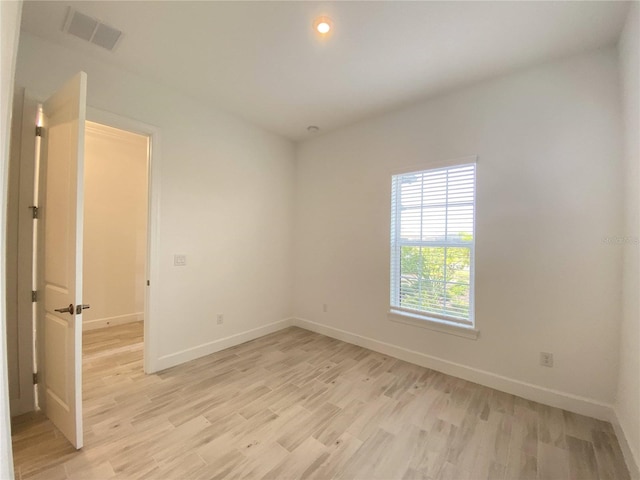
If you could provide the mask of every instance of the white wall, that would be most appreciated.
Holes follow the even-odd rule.
[[[292,223],[294,151],[291,143],[234,117],[158,84],[23,33],[21,37],[16,76],[16,84],[43,95],[49,94],[77,71],[84,70],[88,75],[88,102],[90,106],[156,126],[160,130],[161,158],[153,157],[160,167],[160,181],[152,187],[160,189],[159,244],[159,284],[153,285],[155,304],[150,306],[152,331],[148,338],[153,357],[153,368],[163,368],[213,351],[220,347],[218,340],[288,318],[291,312]],[[187,255],[187,267],[173,267],[173,257],[177,253]],[[225,313],[225,324],[216,325],[216,313]]]
[[[625,183],[624,251],[623,274],[623,310],[621,334],[619,383],[617,391],[616,414],[627,439],[631,454],[634,458],[636,474],[639,478],[638,465],[640,465],[640,282],[639,278],[640,262],[640,79],[640,8],[636,1],[632,6],[619,46],[623,99],[625,143],[624,167]]]
[[[13,82],[18,41],[22,2],[0,2],[0,146],[0,195],[2,210],[0,224],[0,249],[2,253],[0,263],[0,478],[5,479],[13,478],[13,469],[11,440],[8,387],[6,337],[5,285],[6,239],[7,177],[9,161],[9,145],[11,118],[11,109],[13,93]]]
[[[7,186],[6,217],[6,278],[6,300],[5,304],[6,312],[7,353],[8,357],[9,386],[10,398],[20,398],[20,361],[18,308],[18,272],[19,226],[20,174],[20,153],[22,126],[23,92],[14,92],[11,122],[11,131]],[[12,408],[12,415],[16,415]]]
[[[85,136],[83,282],[83,301],[92,307],[83,313],[83,329],[96,328],[141,320],[144,310],[144,296],[146,280],[147,226],[147,161],[148,137],[94,123],[88,121]]]
[[[621,246],[602,241],[621,233],[621,126],[616,53],[613,48],[509,75],[303,142],[297,149],[296,191],[294,314],[299,318],[413,351],[408,356],[472,379],[601,417],[607,415],[616,390],[621,294]],[[474,340],[388,321],[389,269],[390,174],[393,170],[477,154],[476,321],[481,336]],[[540,351],[555,353],[555,368],[539,367]]]

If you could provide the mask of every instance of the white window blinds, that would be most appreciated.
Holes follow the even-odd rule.
[[[400,313],[405,313],[473,326],[473,284],[475,221],[475,190],[476,164],[468,164],[392,176],[391,247],[391,310]]]

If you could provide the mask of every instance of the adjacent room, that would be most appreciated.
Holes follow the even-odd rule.
[[[467,2],[73,1],[0,1],[2,48],[2,224],[0,380],[0,479],[194,478],[301,479],[640,479],[640,1]]]

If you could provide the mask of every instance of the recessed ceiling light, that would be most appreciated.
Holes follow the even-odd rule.
[[[312,125],[307,127],[308,132],[312,133],[316,133],[319,132],[320,128],[317,126]]]
[[[325,16],[321,16],[316,19],[313,24],[314,30],[316,30],[319,34],[323,36],[328,34],[332,30],[333,26],[332,22],[330,18]]]

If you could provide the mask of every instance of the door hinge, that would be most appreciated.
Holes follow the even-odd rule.
[[[36,137],[41,137],[43,136],[44,128],[41,126],[36,126],[35,129],[35,133]]]
[[[32,302],[37,302],[37,291],[33,290],[31,293],[31,298]]]
[[[29,206],[30,209],[32,209],[32,217],[33,219],[37,219],[38,218],[39,208],[36,206]]]
[[[39,378],[38,373],[36,372],[32,374],[33,383],[34,385],[38,384]]]

